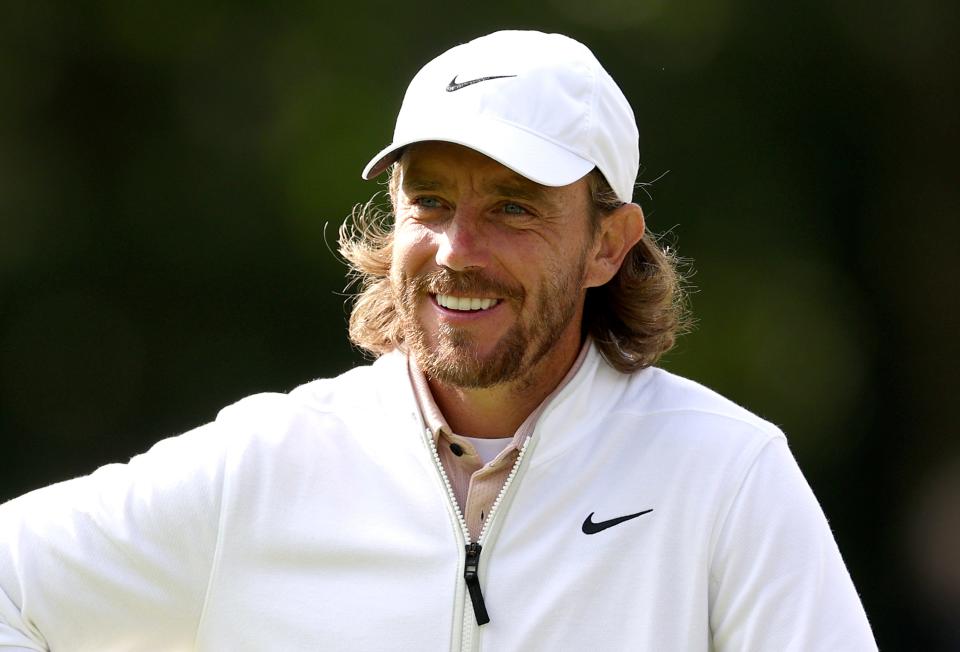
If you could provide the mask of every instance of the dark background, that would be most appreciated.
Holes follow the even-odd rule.
[[[890,650],[960,649],[960,445],[957,438],[958,287],[958,3],[942,0],[893,3],[739,0],[602,0],[458,5],[291,2],[54,3],[42,1],[5,3],[0,43],[0,500],[144,451],[152,442],[214,418],[219,408],[252,392],[283,391],[316,377],[335,374],[364,360],[347,344],[344,269],[331,252],[343,217],[382,186],[359,179],[362,166],[388,141],[406,83],[425,61],[458,42],[506,26],[565,32],[589,44],[633,102],[641,128],[645,182],[659,179],[641,201],[652,229],[664,233],[695,265],[693,305],[699,324],[663,365],[709,385],[782,426],[835,531],[882,648]]]

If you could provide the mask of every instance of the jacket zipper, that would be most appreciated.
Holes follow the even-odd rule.
[[[472,602],[474,613],[478,626],[483,625],[489,622],[489,616],[487,612],[479,581],[478,571],[480,554],[482,549],[481,544],[475,542],[466,544],[466,555],[464,569],[464,579]]]
[[[451,483],[440,458],[433,433],[427,428],[426,432],[436,466],[439,471],[461,527],[465,543],[464,579],[472,604],[475,618],[478,626],[484,625],[490,621],[479,582],[479,569],[480,555],[487,530],[495,514],[519,468],[529,441],[529,437],[525,440],[518,452],[517,457],[481,528],[477,542],[472,541],[466,521],[455,495]]]

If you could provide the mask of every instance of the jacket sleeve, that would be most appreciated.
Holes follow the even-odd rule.
[[[864,611],[821,508],[781,435],[769,441],[760,451],[733,497],[714,545],[710,571],[710,621],[716,651],[771,650],[813,652],[867,651],[877,649]]]
[[[216,422],[162,442],[127,463],[104,466],[90,475],[37,490],[0,506],[0,649],[53,650],[191,650],[201,615],[216,545],[223,473],[223,437]]]

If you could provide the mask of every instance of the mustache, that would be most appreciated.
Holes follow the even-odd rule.
[[[459,272],[446,269],[440,269],[411,279],[411,287],[417,294],[455,294],[463,296],[478,295],[490,296],[507,299],[521,300],[524,295],[522,288],[504,283],[486,276],[480,272],[472,271]]]

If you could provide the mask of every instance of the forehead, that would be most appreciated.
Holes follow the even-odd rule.
[[[446,142],[433,141],[414,144],[406,148],[400,160],[401,186],[404,190],[435,190],[448,189],[468,184],[484,192],[551,204],[564,203],[579,195],[586,196],[587,183],[584,178],[567,186],[554,187],[542,185],[527,178],[481,153],[466,147]]]

